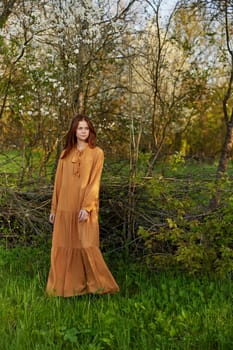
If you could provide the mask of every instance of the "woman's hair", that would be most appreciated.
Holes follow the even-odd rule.
[[[68,154],[77,143],[76,131],[78,127],[80,121],[86,121],[88,125],[89,129],[89,135],[87,139],[87,142],[90,147],[93,148],[95,147],[96,137],[96,132],[92,123],[89,118],[84,114],[79,114],[73,118],[71,122],[70,127],[66,136],[66,140],[64,150],[62,157],[63,158],[67,156]]]

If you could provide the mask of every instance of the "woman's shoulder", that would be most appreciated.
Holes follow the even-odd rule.
[[[93,147],[95,148],[91,148],[92,152],[96,155],[99,156],[97,155],[101,156],[104,156],[104,151],[98,146]]]
[[[65,148],[61,153],[59,158],[62,159],[64,158],[65,152]]]

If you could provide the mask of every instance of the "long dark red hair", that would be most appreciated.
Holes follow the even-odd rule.
[[[66,140],[64,150],[64,154],[63,152],[62,158],[66,157],[73,148],[77,143],[76,131],[78,127],[79,122],[82,121],[86,121],[88,125],[89,129],[89,136],[87,140],[89,147],[93,148],[95,147],[96,137],[96,132],[92,123],[90,119],[84,114],[78,114],[73,118],[71,122],[70,127],[66,136]]]

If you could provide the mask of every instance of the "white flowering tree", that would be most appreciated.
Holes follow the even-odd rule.
[[[19,2],[16,0],[5,0],[0,2],[0,28],[3,28],[7,21],[7,20],[11,13],[14,7],[15,3]]]
[[[137,58],[133,62],[135,78],[141,88],[140,96],[144,101],[147,124],[149,124],[150,135],[147,139],[151,145],[152,156],[149,165],[147,175],[151,175],[155,163],[165,146],[169,151],[169,144],[174,144],[177,135],[181,135],[186,129],[196,112],[195,107],[206,86],[200,72],[197,68],[196,61],[193,55],[194,50],[192,44],[187,48],[183,43],[184,39],[182,36],[182,20],[184,24],[187,12],[179,6],[179,1],[173,3],[170,13],[166,18],[161,16],[163,0],[152,0],[147,2],[150,9],[146,26],[139,37],[138,52]],[[202,28],[198,27],[193,30],[191,41],[194,41],[200,34]],[[185,23],[185,28],[189,27],[189,23]]]
[[[1,46],[4,53],[1,58],[1,80],[0,93],[3,101],[0,108],[2,134],[0,139],[5,146],[11,147],[13,142],[23,152],[25,163],[24,170],[30,173],[32,166],[33,152],[37,151],[42,154],[39,172],[43,172],[54,148],[60,153],[63,135],[71,116],[79,111],[85,111],[92,115],[100,115],[103,111],[109,116],[103,96],[107,97],[108,108],[112,112],[121,96],[118,75],[122,62],[119,65],[120,39],[121,35],[128,25],[127,16],[135,1],[115,5],[106,0],[97,2],[87,1],[77,2],[72,0],[62,1],[55,0],[34,2],[29,0],[15,2],[13,7],[6,23],[1,29]],[[100,117],[96,117],[99,122],[100,128],[104,127]],[[14,127],[14,138],[10,131]]]

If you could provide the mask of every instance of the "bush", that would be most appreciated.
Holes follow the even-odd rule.
[[[138,230],[138,234],[143,240],[146,250],[144,258],[146,262],[150,267],[159,269],[163,268],[174,268],[188,271],[192,273],[206,273],[215,272],[222,274],[233,271],[233,197],[229,192],[229,182],[224,181],[221,186],[222,194],[221,206],[213,210],[208,210],[208,204],[213,196],[214,184],[208,183],[205,187],[202,181],[189,181],[189,185],[187,188],[187,180],[183,183],[175,181],[165,186],[165,179],[156,180],[154,178],[147,186],[147,191],[153,194],[151,200],[154,204],[155,211],[161,213],[152,227],[139,226]]]

